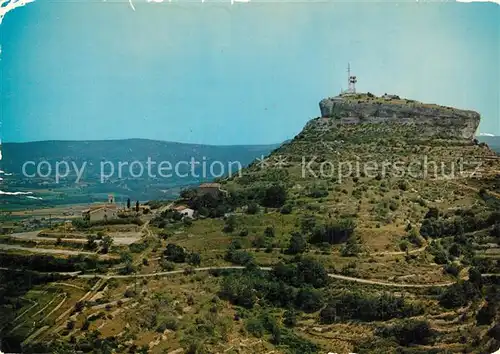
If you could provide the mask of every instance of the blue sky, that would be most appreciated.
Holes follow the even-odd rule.
[[[418,3],[414,2],[352,3],[254,2],[230,5],[230,2],[196,2],[148,3],[144,0],[134,0],[135,12],[126,1],[61,1],[38,0],[8,13],[0,27],[1,60],[0,65],[0,111],[2,141],[67,140],[143,138],[210,144],[260,144],[280,142],[297,134],[308,120],[319,115],[318,102],[324,97],[336,95],[345,84],[347,61],[358,78],[358,90],[382,94],[387,92],[414,99],[479,111],[483,117],[479,132],[500,134],[500,6],[489,3]]]

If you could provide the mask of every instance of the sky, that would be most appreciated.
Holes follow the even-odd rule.
[[[421,101],[479,111],[482,116],[479,132],[500,135],[500,5],[491,3],[360,2],[251,1],[244,3],[225,1],[178,1],[158,3],[145,0],[132,0],[134,11],[128,1],[38,0],[7,13],[0,26],[0,138],[5,142],[139,138],[221,145],[278,143],[297,135],[308,120],[320,115],[318,103],[322,98],[337,95],[341,88],[346,88],[347,62],[358,79],[357,90],[379,94],[390,93]]]

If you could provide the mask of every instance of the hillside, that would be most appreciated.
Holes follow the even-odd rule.
[[[271,152],[265,159],[256,159],[238,176],[223,178],[219,189],[205,194],[195,189],[184,189],[175,203],[150,201],[151,212],[124,211],[128,225],[74,219],[72,225],[56,224],[35,236],[25,233],[2,237],[0,247],[10,250],[0,257],[0,266],[10,270],[3,274],[0,330],[9,348],[38,352],[105,351],[157,353],[359,353],[493,353],[500,345],[500,158],[485,145],[473,140],[479,114],[467,111],[465,118],[451,107],[444,121],[413,108],[413,101],[369,97],[375,102],[397,100],[397,111],[386,111],[362,118],[354,116],[373,110],[377,103],[368,104],[360,111],[352,109],[352,97],[336,98],[335,114],[311,119],[295,137]],[[32,284],[10,269],[22,268],[52,273],[37,273]],[[140,240],[127,246],[110,240],[116,235],[140,235]],[[188,207],[194,209],[193,218],[178,213]],[[69,257],[67,251],[83,251],[78,257]],[[36,255],[45,252],[61,256]]]
[[[40,199],[28,199],[16,196],[2,198],[2,202],[14,205],[45,205],[83,203],[106,199],[107,194],[115,193],[117,200],[129,198],[141,200],[173,198],[178,195],[180,188],[213,179],[208,172],[204,178],[203,163],[210,168],[212,161],[220,161],[224,167],[225,174],[229,173],[230,162],[240,162],[241,166],[245,166],[259,156],[267,154],[278,145],[217,146],[169,142],[140,139],[95,141],[48,141],[21,143],[2,143],[3,159],[0,163],[0,169],[14,175],[4,176],[0,189],[5,192],[24,192],[37,191],[32,195]],[[48,177],[23,177],[22,168],[26,161],[32,161],[37,164],[46,161],[52,170],[50,175],[45,162],[40,166],[42,174]],[[70,169],[68,175],[57,181],[55,177],[56,163],[68,162]],[[179,165],[179,174],[174,173],[176,164],[181,161],[189,163],[193,157],[198,163],[192,173],[190,167],[186,164]],[[158,170],[161,162],[172,168],[161,175]],[[27,174],[36,174],[36,165],[31,164],[26,167]],[[75,167],[84,172],[77,184],[77,175]],[[151,161],[151,176],[147,169],[148,157]],[[101,168],[106,178],[101,184]],[[61,165],[60,169],[62,176],[65,172],[65,166]],[[219,174],[220,168],[214,168],[215,173]],[[119,163],[123,164],[120,174]],[[141,173],[139,162],[144,172]],[[168,176],[169,171],[173,176]]]
[[[480,117],[477,113],[399,99],[370,98],[376,103],[365,103],[358,109],[364,95],[336,98],[334,108],[327,108],[324,99],[320,104],[322,116],[311,120],[297,136],[277,149],[265,161],[257,161],[244,170],[243,176],[224,180],[222,188],[230,193],[224,207],[237,214],[218,224],[227,237],[218,236],[213,222],[196,221],[192,230],[207,235],[205,242],[215,249],[225,242],[228,248],[226,259],[238,264],[245,264],[243,255],[231,249],[235,243],[244,245],[251,259],[261,265],[274,265],[278,260],[290,267],[302,267],[293,255],[312,258],[322,264],[328,273],[369,280],[374,284],[391,283],[420,287],[458,282],[448,290],[404,291],[402,297],[413,299],[404,308],[421,305],[427,308],[417,315],[396,310],[397,314],[369,315],[374,310],[369,301],[383,301],[384,288],[359,287],[336,281],[324,287],[311,282],[318,292],[308,293],[309,300],[317,305],[301,304],[304,289],[291,270],[276,269],[270,281],[282,282],[293,287],[280,293],[283,302],[262,290],[253,311],[262,315],[261,305],[268,311],[275,311],[289,300],[297,311],[303,311],[294,331],[326,351],[370,353],[413,353],[477,351],[480,346],[486,353],[500,348],[500,338],[492,332],[498,329],[498,312],[483,322],[482,314],[500,306],[499,298],[489,297],[490,307],[471,289],[465,290],[472,283],[458,281],[477,271],[500,274],[499,262],[497,257],[500,201],[500,159],[487,147],[473,141]],[[235,306],[249,307],[241,303],[244,290],[223,288],[231,293],[226,297]],[[186,201],[204,215],[211,215],[210,208],[196,198]],[[203,249],[199,243],[174,236],[171,240],[190,249]],[[249,274],[238,280],[242,288],[260,282]],[[495,292],[495,286],[484,282],[484,292]],[[462,341],[473,336],[476,343],[469,346]],[[249,247],[261,247],[267,254],[256,253]],[[293,293],[294,287],[299,294],[286,300],[285,293]],[[285,311],[280,318],[286,323],[289,313]],[[446,314],[451,309],[456,309],[461,315]],[[481,258],[485,251],[493,258]],[[316,296],[322,296],[322,300],[311,300]]]

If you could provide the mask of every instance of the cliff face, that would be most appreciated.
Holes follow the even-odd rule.
[[[396,96],[377,97],[365,94],[356,94],[324,99],[319,103],[323,124],[326,118],[332,118],[332,125],[345,124],[379,124],[388,123],[392,125],[403,125],[412,130],[422,138],[443,138],[473,140],[480,122],[480,116],[477,112],[452,108],[402,99]]]

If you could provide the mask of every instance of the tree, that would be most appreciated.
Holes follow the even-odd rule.
[[[280,213],[283,214],[291,214],[292,210],[293,210],[293,206],[290,204],[286,204],[280,209]]]
[[[331,244],[338,244],[347,241],[353,234],[356,227],[354,220],[350,219],[344,219],[333,223],[331,222],[326,225],[316,226],[313,231],[310,242],[316,244],[327,242]]]
[[[97,242],[96,244],[97,236],[92,234],[93,235],[88,235],[87,238],[86,248],[91,250],[95,250],[97,247]]]
[[[261,205],[271,208],[279,208],[283,206],[286,200],[287,196],[286,189],[281,185],[271,185],[264,190],[262,194],[261,201]]]
[[[351,236],[350,236],[345,245],[344,244],[341,250],[341,255],[345,257],[353,256],[357,256],[362,250],[361,248],[360,239],[358,238],[353,235]]]
[[[131,201],[129,197],[127,200],[127,209],[130,209],[131,205]]]
[[[380,330],[380,334],[385,337],[394,337],[400,345],[404,346],[408,346],[417,344],[421,345],[425,345],[431,342],[434,337],[435,337],[436,333],[431,327],[427,321],[406,320],[401,323],[396,324],[392,326]]]
[[[468,275],[469,273],[469,281],[474,284],[478,286],[481,286],[482,282],[482,277],[481,273],[477,268],[473,267],[472,266],[469,270]]]
[[[424,218],[427,219],[437,219],[439,216],[439,209],[435,207],[430,207]]]
[[[440,295],[439,301],[440,305],[444,307],[449,309],[458,308],[466,305],[470,302],[475,300],[480,296],[480,292],[478,288],[468,281],[460,281],[446,288],[444,292]]]
[[[254,264],[254,260],[253,255],[245,251],[241,250],[236,250],[229,247],[227,251],[225,256],[225,260],[238,265],[242,265],[246,266]]]
[[[254,202],[253,202],[249,204],[247,208],[247,213],[253,215],[258,213],[260,209],[258,204]]]
[[[139,212],[139,201],[136,201],[136,205],[135,210],[137,212]]]
[[[331,324],[335,322],[337,318],[336,313],[336,308],[335,304],[328,304],[320,313],[320,322],[323,324]]]
[[[177,263],[181,263],[185,262],[187,255],[184,249],[184,248],[174,244],[168,244],[165,251],[164,250],[164,255],[168,261],[174,262]]]
[[[495,339],[495,340],[500,341],[500,324],[497,324],[491,328],[488,332],[488,336]]]
[[[287,310],[284,314],[283,323],[288,327],[295,327],[295,326],[297,323],[297,313],[296,311],[292,309],[293,310]]]
[[[450,255],[451,255],[455,257],[460,257],[460,256],[462,252],[461,248],[458,244],[454,243],[450,246],[450,247],[448,251]]]
[[[500,223],[496,223],[493,227],[491,231],[491,236],[495,237],[496,238],[500,241]]]
[[[268,228],[267,226],[264,232],[264,236],[266,237],[273,238],[275,235],[274,228],[272,226],[268,226]]]
[[[297,254],[305,252],[307,248],[307,243],[303,236],[300,233],[294,232],[291,237],[288,249],[287,248],[287,253],[290,254]]]
[[[493,321],[499,309],[497,305],[491,302],[487,302],[479,311],[476,316],[477,325],[490,325]]]
[[[295,302],[297,307],[307,313],[309,313],[317,311],[323,306],[323,302],[321,293],[317,290],[310,288],[304,288],[299,290]]]
[[[223,230],[224,232],[229,233],[233,232],[235,230],[236,224],[236,218],[234,215],[230,215],[226,220]]]
[[[185,189],[180,192],[180,197],[185,200],[190,200],[194,199],[197,195],[197,193],[195,189],[189,188],[191,189]]]
[[[404,252],[408,252],[409,248],[409,244],[408,241],[404,240],[402,240],[399,244],[399,246],[400,250]]]
[[[200,265],[201,261],[201,258],[199,253],[192,252],[194,253],[190,253],[187,258],[187,262],[192,265],[196,266]]]
[[[102,252],[104,253],[108,253],[109,249],[113,243],[113,239],[111,236],[107,235],[105,236],[104,236],[101,242]]]
[[[314,259],[309,257],[305,257],[300,260],[297,264],[296,269],[296,274],[295,278],[300,282],[296,285],[300,287],[304,284],[308,284],[316,288],[320,288],[326,286],[329,279],[328,274],[326,270],[323,265]]]

